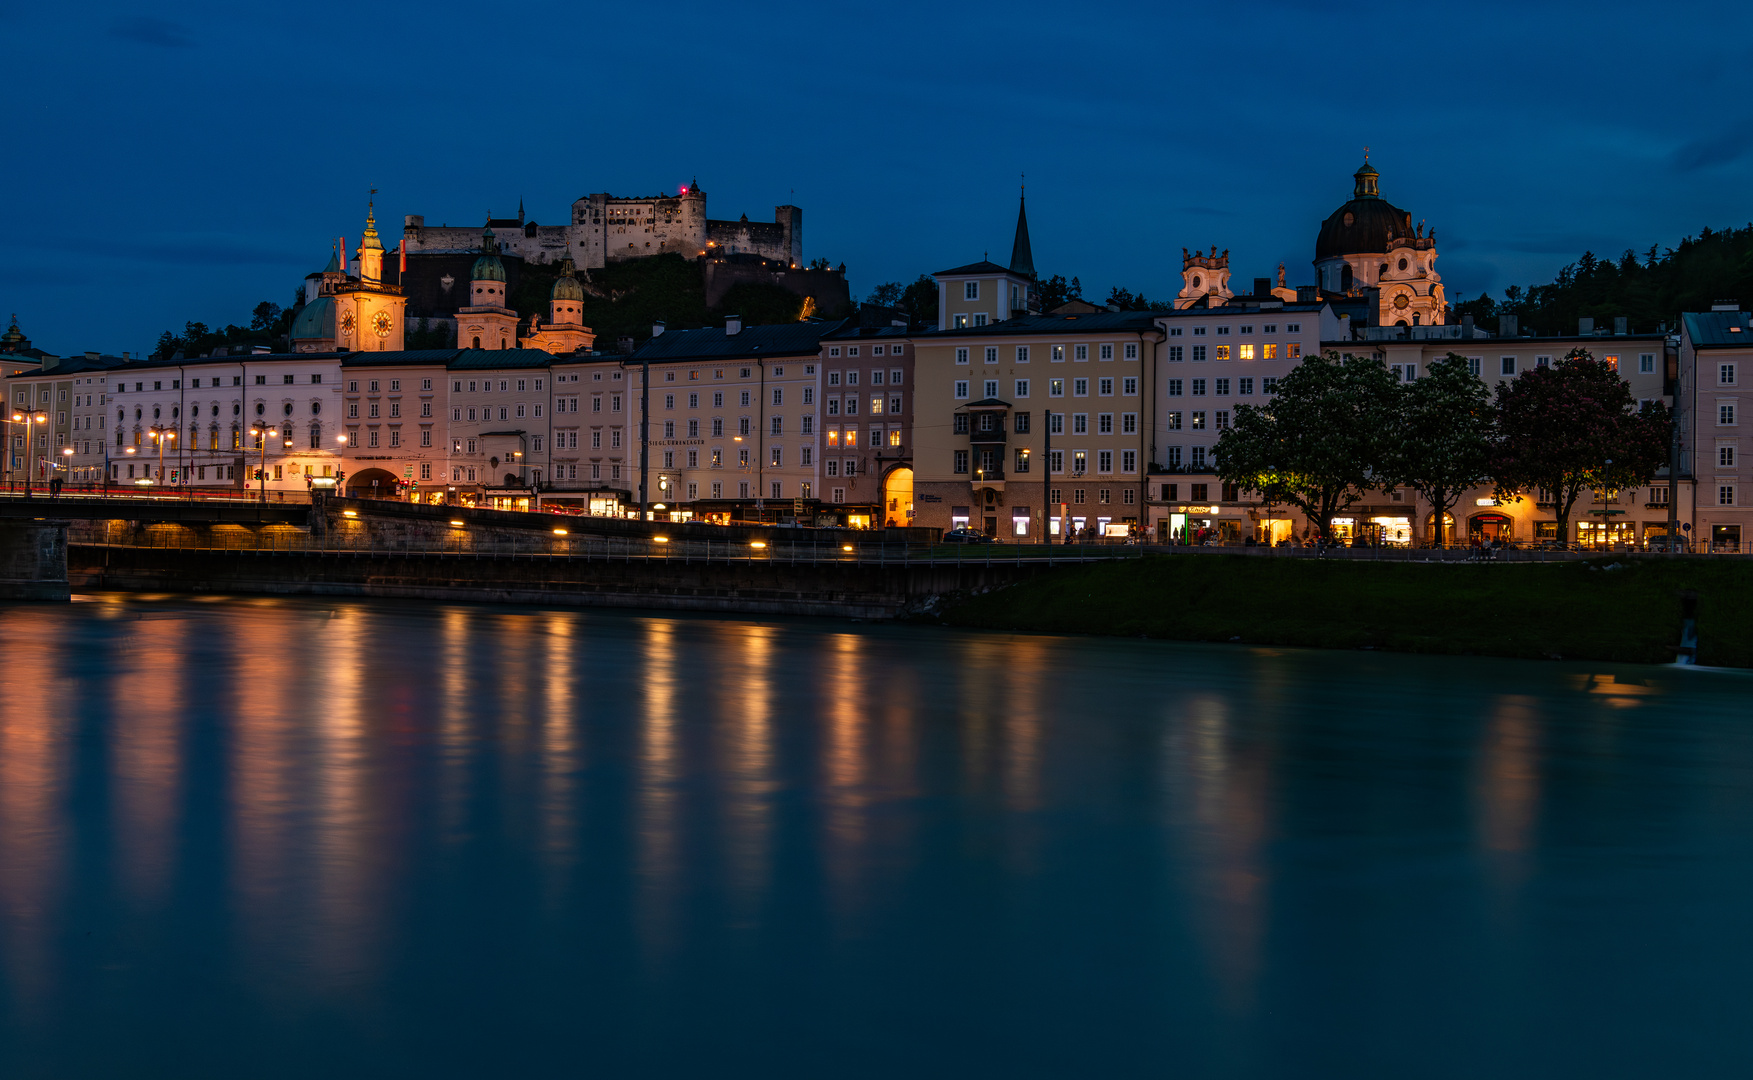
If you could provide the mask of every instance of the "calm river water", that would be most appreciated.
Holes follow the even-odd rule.
[[[1266,650],[785,621],[338,601],[97,597],[70,605],[3,608],[6,685],[0,700],[0,1077],[899,1076],[1724,1076],[1753,1072],[1753,677],[1612,666]]]

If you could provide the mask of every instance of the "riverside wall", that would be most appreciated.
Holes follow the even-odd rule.
[[[874,565],[867,563],[791,563],[776,559],[694,561],[660,558],[596,559],[539,555],[482,557],[464,552],[330,552],[129,547],[74,542],[68,545],[68,579],[80,589],[426,599],[430,600],[895,619],[934,612],[953,598],[976,595],[1052,571],[1047,564],[1023,562]]]

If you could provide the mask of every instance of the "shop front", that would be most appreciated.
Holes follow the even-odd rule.
[[[1625,546],[1636,547],[1636,524],[1628,521],[1608,520],[1604,521],[1586,521],[1577,523],[1577,542],[1583,548],[1607,549]]]
[[[1487,545],[1498,541],[1508,543],[1514,540],[1514,519],[1508,515],[1494,511],[1474,514],[1468,521],[1468,537],[1471,544]]]

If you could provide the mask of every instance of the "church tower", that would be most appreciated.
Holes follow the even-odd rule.
[[[1228,248],[1220,255],[1213,244],[1209,255],[1196,250],[1191,255],[1183,247],[1183,288],[1177,295],[1174,306],[1179,309],[1190,308],[1202,304],[1209,307],[1223,306],[1234,295],[1229,286],[1230,273]]]
[[[297,311],[290,329],[291,346],[294,352],[347,351],[400,351],[405,347],[404,322],[406,299],[401,288],[382,283],[383,248],[376,232],[373,207],[369,204],[364,235],[358,253],[359,277],[348,274],[342,257],[335,253],[323,270],[306,276],[305,303]]]
[[[1446,321],[1446,305],[1441,279],[1433,267],[1437,256],[1433,229],[1427,233],[1422,223],[1414,227],[1411,214],[1390,203],[1380,195],[1378,172],[1366,159],[1354,175],[1354,196],[1328,217],[1318,233],[1314,263],[1320,288],[1327,293],[1375,297],[1374,324],[1385,326],[1440,325]]]
[[[575,275],[575,266],[569,248],[561,263],[561,271],[552,288],[548,324],[533,328],[530,334],[520,342],[521,347],[541,349],[555,355],[591,349],[596,335],[582,322],[583,287]]]
[[[499,257],[496,237],[490,226],[482,234],[481,254],[474,264],[471,276],[469,304],[457,310],[457,345],[466,348],[504,349],[516,347],[518,314],[506,305],[506,272],[502,261]]]

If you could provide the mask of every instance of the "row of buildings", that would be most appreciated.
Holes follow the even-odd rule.
[[[1183,253],[1183,287],[1170,311],[1115,311],[1080,302],[1040,311],[1025,214],[1020,211],[1010,263],[978,262],[940,271],[938,321],[925,329],[859,318],[768,326],[658,327],[631,356],[596,352],[566,254],[546,320],[522,326],[504,299],[504,274],[491,228],[480,237],[457,350],[402,349],[402,297],[381,278],[382,251],[369,218],[356,261],[315,274],[289,353],[154,360],[94,355],[5,369],[11,406],[31,430],[11,429],[8,474],[94,483],[299,490],[328,482],[357,494],[509,507],[566,506],[588,513],[646,512],[668,518],[971,528],[1016,541],[1144,533],[1156,539],[1279,542],[1306,537],[1309,523],[1217,479],[1215,446],[1241,405],[1262,403],[1302,358],[1327,351],[1372,353],[1405,381],[1455,352],[1492,386],[1582,347],[1617,366],[1637,400],[1660,400],[1677,410],[1683,447],[1678,474],[1577,508],[1568,542],[1644,545],[1677,527],[1718,548],[1737,548],[1753,526],[1753,485],[1739,451],[1738,371],[1753,342],[1749,317],[1732,304],[1684,316],[1677,328],[1579,325],[1575,334],[1543,335],[1447,323],[1434,234],[1381,196],[1377,171],[1367,163],[1354,174],[1353,194],[1319,228],[1313,287],[1255,278],[1250,292],[1232,289],[1227,252]],[[1472,491],[1442,524],[1408,490],[1375,491],[1334,523],[1340,535],[1391,543],[1488,541],[1556,540],[1556,514],[1535,495],[1500,501],[1491,490]],[[0,348],[21,357],[16,326]]]

